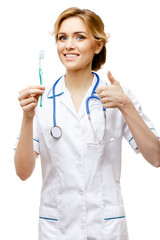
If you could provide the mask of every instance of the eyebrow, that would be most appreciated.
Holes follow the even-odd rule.
[[[73,33],[74,35],[77,34],[84,34],[88,36],[89,35],[85,32],[81,31],[78,31]],[[62,32],[61,32],[56,35],[63,35],[68,33]]]

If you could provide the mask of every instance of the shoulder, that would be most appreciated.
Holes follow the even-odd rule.
[[[130,99],[134,99],[138,101],[138,100],[131,90],[127,88],[122,86],[122,88],[124,92]]]
[[[135,95],[134,95],[130,89],[123,87],[122,88],[124,92],[130,99],[136,108],[138,111],[138,109],[141,110],[141,105],[139,101]]]

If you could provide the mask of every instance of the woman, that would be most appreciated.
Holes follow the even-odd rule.
[[[99,16],[88,10],[81,10],[77,8],[71,8],[64,11],[58,18],[55,24],[54,30],[59,58],[66,69],[66,74],[57,80],[53,87],[46,89],[42,86],[31,86],[21,91],[19,97],[20,104],[23,110],[23,118],[21,132],[15,154],[15,164],[17,175],[23,180],[27,179],[32,173],[35,166],[37,155],[41,156],[43,182],[39,214],[39,240],[46,240],[57,239],[64,240],[77,240],[81,239],[96,240],[127,240],[128,238],[124,207],[120,187],[121,155],[121,145],[123,136],[127,139],[132,148],[137,152],[141,152],[145,159],[154,166],[160,167],[160,144],[153,125],[141,110],[140,104],[130,91],[121,87],[120,83],[116,81],[110,72],[108,72],[109,85],[102,81],[93,71],[99,70],[106,60],[106,45],[108,38],[104,31],[104,25]],[[37,107],[38,98],[43,93],[43,107]]]

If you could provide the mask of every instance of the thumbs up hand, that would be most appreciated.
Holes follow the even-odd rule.
[[[121,87],[120,83],[117,81],[115,79],[112,75],[110,71],[108,71],[107,76],[111,84],[110,85],[102,86],[98,88],[97,87],[96,93],[97,93],[99,98],[101,102],[105,108],[119,108],[121,110],[125,104],[127,98],[128,98]]]

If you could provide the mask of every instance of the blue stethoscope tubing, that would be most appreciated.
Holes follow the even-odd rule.
[[[94,74],[96,76],[97,80],[95,85],[92,91],[91,96],[89,96],[86,100],[86,111],[88,116],[90,113],[89,107],[89,103],[90,99],[96,98],[94,99],[101,100],[96,96],[94,95],[96,91],[97,87],[99,83],[100,79],[98,74],[94,72],[91,73]],[[106,108],[103,107],[103,111],[106,111]]]
[[[56,86],[60,80],[63,76],[61,76],[54,84],[52,88],[53,98],[53,126],[50,131],[51,136],[56,139],[59,139],[62,135],[62,130],[58,125],[57,127],[56,118],[56,97],[55,90]],[[100,80],[98,74],[94,72],[91,73],[94,74],[96,76],[97,80],[95,85],[90,96],[86,99],[86,110],[88,117],[89,120],[93,131],[96,138],[97,138],[91,121],[90,114],[89,106],[89,102],[91,99],[95,99],[100,100],[96,95],[95,97],[95,92]],[[106,108],[103,107],[104,115],[106,119]],[[98,139],[98,144],[102,142],[103,138],[100,142]],[[104,120],[105,122],[105,119]],[[105,129],[104,130],[105,132]],[[104,136],[103,137],[104,139]]]
[[[62,77],[62,75],[54,84],[52,89],[53,95],[53,126],[56,126],[56,101],[55,88],[57,84]]]
[[[55,90],[56,86],[62,77],[62,75],[54,84],[52,88],[53,98],[53,127],[50,129],[50,133],[53,138],[58,139],[62,136],[62,130],[58,125],[57,127],[56,120],[56,99]]]

